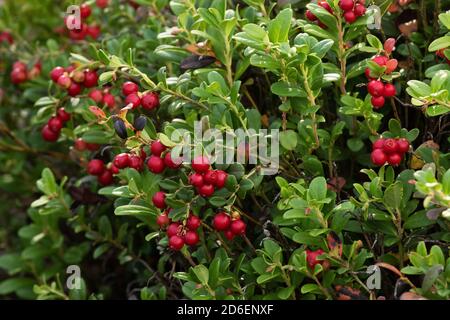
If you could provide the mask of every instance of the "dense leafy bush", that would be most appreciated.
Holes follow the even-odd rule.
[[[450,110],[450,21],[450,1],[389,1],[339,0],[317,1],[134,0],[88,1],[80,6],[81,28],[69,30],[76,22],[76,13],[65,14],[70,2],[5,0],[0,6],[0,159],[2,163],[0,178],[0,295],[7,298],[48,299],[343,299],[450,299],[450,160],[448,131]],[[197,139],[197,128],[232,135],[234,144],[223,153],[234,161],[219,163],[219,152],[193,156],[192,149],[202,151],[226,142],[215,136]],[[279,152],[278,162],[269,162],[263,156],[253,157],[262,145]],[[82,279],[72,276],[78,270]]]

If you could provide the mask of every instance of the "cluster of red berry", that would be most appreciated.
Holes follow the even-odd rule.
[[[29,80],[33,79],[40,75],[42,68],[42,66],[40,62],[36,62],[30,70],[28,70],[28,66],[23,62],[19,61],[16,61],[13,65],[12,70],[10,74],[10,78],[12,83],[17,85]]]
[[[372,61],[379,65],[381,67],[385,67],[383,74],[376,75],[372,74],[370,68],[365,68],[365,74],[369,82],[367,86],[368,91],[372,97],[371,102],[374,108],[378,109],[384,106],[386,97],[392,97],[396,95],[396,89],[393,84],[388,82],[384,83],[381,80],[381,76],[384,74],[390,74],[396,69],[398,65],[398,61],[395,59],[390,59],[388,57],[394,48],[395,44],[395,39],[390,38],[385,41],[384,46],[384,53],[387,55],[379,55],[372,58]]]
[[[56,115],[51,117],[48,121],[48,123],[43,127],[41,132],[43,139],[49,142],[55,142],[59,138],[61,130],[63,126],[66,122],[70,120],[71,116],[70,113],[66,112],[64,108],[59,108]]]
[[[83,71],[78,69],[73,65],[66,68],[60,66],[56,67],[50,72],[50,76],[53,82],[57,84],[61,87],[67,90],[67,92],[70,96],[74,97],[78,95],[82,92],[83,88],[89,88],[96,87],[98,83],[98,76],[96,71],[87,69]]]
[[[142,171],[144,168],[144,162],[147,156],[144,150],[141,150],[141,154],[139,155],[135,154],[121,153],[115,156],[111,167],[114,174],[118,174],[120,169],[128,168],[132,168],[138,171]]]
[[[0,32],[0,43],[3,42],[5,42],[11,45],[15,42],[14,41],[13,37],[10,32],[5,31],[1,31],[3,32]]]
[[[98,181],[101,185],[105,186],[109,185],[113,183],[113,173],[111,168],[107,168],[107,167],[103,161],[99,159],[94,159],[89,162],[87,167],[87,171],[90,175],[97,176]]]
[[[204,197],[209,197],[215,192],[215,188],[220,189],[224,187],[228,176],[226,172],[222,170],[212,170],[208,158],[205,156],[200,156],[192,160],[191,164],[192,168],[195,172],[189,176],[189,182],[192,186],[196,187],[197,193]]]
[[[85,21],[91,15],[92,11],[91,7],[86,2],[80,6],[80,17],[82,20],[80,23],[80,29],[69,29],[69,35],[70,39],[78,41],[83,40],[88,36],[95,40],[100,36],[101,31],[100,26],[94,23],[90,25],[86,24]],[[76,17],[73,15],[69,15],[64,18],[64,23],[66,27],[69,25],[73,25]],[[97,1],[97,7],[104,8],[108,5],[108,1]]]
[[[131,105],[133,109],[134,109],[140,106],[147,110],[153,110],[159,106],[159,97],[158,93],[154,92],[150,92],[140,93],[138,85],[133,82],[129,81],[122,84],[122,92],[125,97],[125,105]]]
[[[339,7],[344,11],[343,16],[346,22],[351,24],[356,21],[357,18],[364,15],[366,11],[365,4],[365,0],[356,0],[358,1],[350,0],[340,0],[339,3]]]
[[[225,237],[230,241],[236,236],[244,235],[247,227],[246,223],[241,219],[240,215],[236,212],[231,216],[224,211],[218,213],[214,216],[212,226],[218,231],[222,231]]]
[[[162,158],[161,156],[168,148],[162,144],[160,140],[156,140],[152,142],[150,147],[151,155],[147,162],[148,169],[152,172],[156,174],[162,173],[166,167],[171,169],[175,169],[180,168],[181,162],[178,158],[174,160],[169,149]]]
[[[115,107],[115,99],[114,95],[110,93],[109,88],[106,88],[102,90],[98,89],[93,89],[89,92],[88,97],[90,98],[98,104],[102,104],[107,106],[107,107],[111,109]]]
[[[173,250],[181,250],[185,244],[190,246],[194,246],[198,244],[199,240],[199,236],[197,231],[201,224],[201,219],[197,216],[191,213],[189,215],[184,224],[177,222],[172,222],[168,216],[171,209],[165,210],[165,212],[158,216],[156,221],[161,229],[166,228],[166,233],[168,237],[169,241],[169,247]]]
[[[385,164],[386,162],[390,165],[394,166],[398,166],[401,162],[403,158],[405,153],[409,151],[410,146],[409,142],[405,138],[401,138],[397,139],[392,138],[384,139],[382,138],[375,141],[372,146],[371,160],[374,165],[381,166]]]
[[[312,22],[316,22],[321,28],[325,29],[328,27],[320,21],[312,12],[308,9],[305,14],[306,18],[310,21]],[[319,1],[317,4],[328,11],[329,13],[333,14],[332,8],[330,6],[327,1]]]

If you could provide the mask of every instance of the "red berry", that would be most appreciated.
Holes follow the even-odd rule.
[[[170,220],[167,214],[166,213],[162,213],[164,214],[159,215],[156,220],[156,223],[162,228],[166,226],[170,223]]]
[[[401,155],[397,153],[393,153],[388,156],[388,161],[389,165],[396,166],[397,166],[401,163],[402,157]]]
[[[214,170],[209,170],[204,174],[203,178],[205,183],[208,184],[216,185],[217,181],[217,172]]]
[[[214,186],[210,184],[205,184],[197,188],[198,193],[203,197],[207,197],[211,196],[214,192]]]
[[[79,151],[85,151],[87,149],[87,145],[85,141],[80,138],[79,138],[75,141],[74,146],[74,148]]]
[[[226,181],[228,177],[228,174],[224,171],[220,170],[216,170],[216,174],[217,178],[216,177],[216,182],[215,186],[219,189],[223,188],[225,185]]]
[[[88,164],[87,171],[90,175],[94,175],[98,176],[102,174],[105,170],[105,166],[102,160],[96,159],[92,159]]]
[[[327,1],[321,1],[317,4],[320,6],[325,9],[330,13],[333,13],[332,10],[331,6],[329,5]]]
[[[98,181],[101,185],[105,186],[110,185],[113,183],[113,176],[112,172],[108,170],[104,170],[104,172],[98,176]]]
[[[99,25],[91,25],[87,27],[87,33],[91,38],[95,40],[99,37],[101,33],[101,29]]]
[[[129,81],[127,82],[125,82],[122,86],[122,92],[124,96],[127,96],[131,94],[136,93],[139,91],[139,88],[137,84],[133,82]]]
[[[149,110],[151,110],[158,107],[159,105],[159,96],[157,93],[151,92],[143,95],[141,102],[143,108]]]
[[[5,31],[4,31],[0,33],[0,42],[2,42],[4,41],[10,44],[13,44],[14,42],[14,40],[12,36],[9,32]]]
[[[198,173],[194,173],[189,176],[189,183],[194,186],[196,187],[200,187],[203,186],[204,182],[204,180],[203,175],[202,175]]]
[[[150,149],[152,155],[160,157],[163,151],[164,152],[166,150],[166,146],[163,145],[160,140],[156,140],[151,143],[151,145]]]
[[[50,71],[50,76],[52,80],[52,81],[56,83],[58,81],[59,77],[63,75],[65,71],[66,70],[62,67],[58,66],[58,67],[53,68],[51,72]]]
[[[49,142],[53,142],[57,141],[59,137],[59,133],[57,133],[51,130],[48,125],[45,125],[42,129],[41,133],[43,139]]]
[[[72,82],[70,86],[67,90],[68,94],[73,97],[74,97],[80,94],[82,90],[82,88],[78,83],[74,82]]]
[[[310,21],[314,21],[318,19],[317,18],[310,10],[307,10],[305,14],[306,18]]]
[[[96,87],[98,83],[98,76],[96,71],[92,70],[86,70],[85,73],[85,79],[83,83],[83,85],[87,88]]]
[[[392,97],[396,95],[396,89],[394,85],[390,83],[387,83],[384,88],[384,94],[382,94],[386,97]]]
[[[97,144],[93,143],[86,143],[86,146],[89,151],[95,151],[99,149],[101,147]]]
[[[142,171],[144,163],[142,158],[136,155],[131,155],[130,158],[129,163],[129,167],[134,169],[138,171]]]
[[[224,231],[224,234],[226,238],[230,241],[233,240],[233,239],[236,235],[229,229],[228,229]]]
[[[346,22],[351,24],[352,23],[356,21],[357,17],[353,11],[348,11],[344,13],[344,18]]]
[[[173,235],[175,236],[171,236],[169,240],[169,244],[170,248],[177,251],[182,249],[184,245],[184,242],[183,238],[177,235]]]
[[[355,5],[354,12],[357,17],[363,16],[365,14],[366,10],[365,6],[361,4],[360,5],[359,3]]]
[[[97,103],[101,103],[103,100],[103,95],[102,91],[97,89],[93,89],[93,90],[89,92],[88,96]]]
[[[74,29],[69,31],[69,37],[73,40],[80,41],[78,40],[83,40],[87,35],[88,26],[84,23],[82,23],[80,27],[80,29]]]
[[[378,80],[372,80],[368,83],[367,88],[369,93],[374,97],[382,96],[384,92],[384,86],[382,82]]]
[[[106,93],[103,97],[103,104],[104,104],[110,108],[114,108],[115,104],[115,99],[114,95],[110,94],[111,93]]]
[[[382,149],[376,149],[372,151],[371,156],[371,160],[373,164],[377,166],[381,166],[385,164],[387,160],[387,156],[386,155]]]
[[[11,82],[14,84],[19,84],[25,82],[27,79],[27,72],[20,69],[13,69],[10,74]]]
[[[213,226],[216,230],[221,231],[226,230],[230,227],[231,221],[231,219],[229,215],[224,212],[219,212],[221,213],[216,214],[213,219]]]
[[[339,7],[344,11],[348,12],[353,9],[354,4],[353,0],[340,0],[339,3]]]
[[[129,154],[125,153],[121,153],[121,154],[116,155],[113,161],[113,163],[117,168],[122,169],[128,167],[130,163],[130,158]]]
[[[164,192],[160,191],[157,191],[152,198],[152,201],[155,206],[156,207],[160,209],[164,209],[166,207],[165,198],[166,197]]]
[[[106,8],[108,6],[109,2],[109,0],[96,0],[96,3],[97,7],[101,8],[102,9]]]
[[[389,138],[384,141],[383,147],[383,151],[388,154],[396,153],[398,149],[397,148],[397,143],[395,139]]]
[[[372,150],[378,149],[382,149],[384,144],[385,139],[381,138],[377,140],[373,143]]]
[[[70,113],[66,112],[64,108],[62,107],[63,108],[59,108],[57,112],[57,116],[61,121],[65,122],[69,121],[71,117]]]
[[[189,230],[190,231],[187,231],[184,237],[184,240],[187,245],[192,246],[196,246],[199,241],[199,237],[197,233],[197,232]]]
[[[70,75],[71,78],[74,82],[79,83],[83,83],[85,78],[84,72],[77,70],[79,71],[73,71]]]
[[[66,89],[67,89],[71,86],[72,82],[71,78],[66,74],[63,74],[58,78],[57,83],[58,85]]]
[[[48,123],[48,127],[54,132],[59,134],[59,133],[63,126],[63,122],[57,117],[53,117],[49,119]]]
[[[311,269],[314,269],[316,265],[321,263],[321,260],[318,260],[318,256],[319,256],[325,253],[324,252],[322,249],[319,249],[315,251],[306,250],[307,261],[308,265]]]
[[[368,80],[372,80],[375,78],[373,77],[372,77],[370,68],[366,68],[365,71],[365,75]]]
[[[209,170],[210,166],[210,164],[209,159],[205,156],[199,156],[192,160],[192,169],[198,173],[204,173]]]
[[[385,66],[388,60],[389,59],[385,56],[377,56],[373,58],[372,61],[376,63],[380,66]]]
[[[16,61],[16,63],[15,61],[12,67],[12,69],[17,69],[22,71],[26,71],[27,70],[27,66],[24,62],[20,61]]]
[[[378,109],[384,106],[385,102],[385,98],[383,96],[379,96],[377,97],[373,97],[371,98],[371,102],[374,108]]]
[[[387,54],[389,54],[394,50],[396,42],[395,38],[388,38],[384,43],[384,49]]]
[[[397,68],[398,64],[398,60],[394,59],[391,59],[386,62],[386,68],[385,72],[386,74],[390,74],[392,72]]]
[[[182,159],[180,158],[174,160],[172,159],[172,155],[170,151],[166,153],[164,157],[164,162],[166,166],[172,169],[176,169],[180,167],[182,162]]]
[[[201,224],[201,220],[198,216],[191,214],[188,218],[186,224],[187,228],[190,230],[195,230],[199,228]]]
[[[150,171],[157,174],[163,172],[165,167],[164,161],[160,157],[152,155],[148,160],[147,163],[147,165]]]
[[[178,234],[180,230],[180,224],[175,222],[176,223],[171,223],[168,227],[166,232],[167,232],[168,237],[171,237]]]
[[[72,73],[76,68],[75,65],[71,65],[65,68],[65,72],[69,73],[68,74]]]
[[[401,153],[405,153],[409,151],[410,145],[408,140],[404,138],[401,138],[397,140],[397,151]]]
[[[230,229],[233,233],[233,234],[238,235],[244,234],[246,229],[246,223],[240,219],[238,219],[231,222]]]
[[[91,9],[89,5],[85,3],[80,6],[80,15],[82,19],[89,17],[91,14]]]
[[[125,100],[125,104],[127,105],[131,104],[133,109],[137,108],[141,103],[141,100],[137,93],[133,93],[129,95],[128,95]]]
[[[119,174],[120,172],[119,168],[118,168],[112,164],[110,168],[110,171],[114,174]]]

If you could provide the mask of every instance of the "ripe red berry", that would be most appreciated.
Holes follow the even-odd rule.
[[[319,256],[325,253],[324,252],[322,249],[319,249],[315,251],[306,250],[306,254],[308,266],[312,269],[314,269],[316,265],[321,263],[323,261],[319,260],[318,261],[318,256]]]
[[[384,106],[385,102],[385,98],[383,96],[379,96],[377,97],[373,96],[371,99],[371,104],[372,104],[374,108],[378,109]]]
[[[384,94],[382,94],[386,97],[392,97],[396,95],[396,89],[394,85],[390,83],[386,83],[384,89]]]
[[[59,136],[59,131],[58,133],[51,130],[48,125],[45,125],[42,129],[41,134],[43,139],[49,142],[54,142],[58,140]]]
[[[109,0],[96,0],[96,3],[97,7],[101,8],[102,9],[106,8],[108,6],[109,2]]]
[[[155,193],[152,198],[152,201],[155,206],[156,207],[160,209],[164,209],[166,207],[165,198],[166,197],[164,192],[160,191],[159,191]]]
[[[49,119],[48,123],[48,127],[54,132],[59,134],[59,133],[63,126],[63,122],[57,117],[53,117]]]
[[[372,80],[368,83],[367,88],[369,93],[374,97],[382,96],[384,93],[384,86],[382,82],[378,80]]]
[[[129,167],[134,169],[138,171],[142,171],[143,169],[144,162],[143,162],[142,158],[136,155],[131,155],[129,159]]]
[[[387,160],[387,156],[386,155],[382,149],[376,149],[372,151],[371,156],[371,160],[373,164],[377,166],[381,166],[385,164]]]
[[[378,149],[382,149],[384,144],[385,139],[381,138],[377,140],[373,143],[372,148],[372,150]]]
[[[63,108],[59,108],[57,112],[57,116],[62,122],[66,122],[70,120],[71,117],[70,113],[66,112],[64,108],[62,107]]]
[[[169,240],[169,245],[172,250],[176,250],[177,251],[182,249],[184,245],[184,241],[183,238],[177,235],[173,235],[175,236],[171,236]]]
[[[156,222],[160,227],[160,228],[164,228],[165,226],[169,225],[170,221],[170,220],[167,214],[165,212],[157,217]]]
[[[82,90],[82,88],[78,83],[74,82],[72,82],[70,86],[67,90],[68,94],[72,97],[74,97],[80,94]]]
[[[233,234],[238,235],[244,234],[246,229],[246,223],[240,219],[238,219],[231,222],[230,229],[233,233]]]
[[[101,33],[101,29],[99,25],[94,24],[87,27],[87,35],[89,35],[92,39],[97,40]]]
[[[187,228],[190,230],[195,230],[199,228],[201,224],[201,220],[198,216],[191,214],[188,218],[186,224]]]
[[[306,15],[306,17],[309,21],[313,21],[317,20],[317,18],[310,10],[306,10],[305,17]]]
[[[224,212],[219,212],[221,213],[216,214],[213,219],[213,226],[216,230],[221,231],[226,230],[230,227],[231,221],[231,219],[229,215]]]
[[[147,163],[147,165],[150,171],[157,174],[163,172],[165,168],[165,165],[163,159],[160,158],[160,157],[152,155],[148,160]]]
[[[94,89],[89,92],[88,96],[97,103],[101,103],[103,100],[103,95],[102,91],[97,89]]]
[[[98,176],[102,174],[105,170],[105,166],[102,160],[96,159],[92,159],[88,164],[87,171],[90,175],[94,175]]]
[[[226,238],[230,241],[233,240],[233,239],[236,235],[229,229],[228,229],[224,231],[224,234]]]
[[[365,14],[366,10],[365,6],[361,4],[360,5],[359,3],[355,5],[354,12],[357,17],[363,16]]]
[[[340,0],[339,2],[339,6],[342,10],[347,12],[353,9],[354,4],[353,0]]]
[[[189,230],[190,231],[187,231],[184,237],[184,240],[187,245],[192,246],[196,246],[199,241],[199,237],[197,233],[197,232]]]
[[[385,56],[377,56],[373,58],[372,61],[376,63],[380,66],[385,66],[388,60],[389,59]]]
[[[53,68],[51,72],[50,71],[50,76],[52,80],[52,81],[56,83],[58,81],[59,77],[63,75],[65,71],[66,70],[62,67],[58,66],[58,67]]]
[[[348,11],[344,13],[344,18],[346,22],[351,24],[352,23],[355,21],[356,21],[357,17],[353,11]]]
[[[401,163],[402,157],[401,155],[397,153],[393,153],[388,156],[388,161],[389,165],[396,166],[397,166]]]
[[[116,174],[115,175],[120,173],[119,167],[118,169],[114,164],[111,164],[110,170],[112,174]]]
[[[15,84],[19,84],[25,82],[27,79],[27,72],[20,69],[13,69],[10,74],[10,78],[12,83]]]
[[[143,108],[149,110],[151,110],[158,107],[159,105],[159,96],[158,94],[154,92],[150,92],[143,95],[141,102]]]
[[[85,3],[80,6],[80,15],[82,19],[89,17],[91,14],[91,9],[89,5]]]
[[[410,145],[408,140],[404,138],[401,138],[397,140],[397,151],[401,153],[405,153],[409,151]]]
[[[89,151],[95,151],[99,149],[100,147],[100,145],[93,143],[86,143],[86,146]]]
[[[71,78],[66,74],[63,74],[58,78],[57,83],[60,87],[67,89],[71,86],[72,82]]]
[[[394,59],[391,59],[386,62],[386,68],[385,73],[388,74],[392,73],[397,67],[398,65],[398,60]]]
[[[137,84],[133,82],[129,81],[124,83],[123,82],[122,88],[122,92],[124,96],[127,96],[131,94],[136,93],[139,91],[139,88]]]
[[[69,65],[69,66],[65,68],[65,72],[67,72],[69,74],[73,72],[76,68],[75,65]]]
[[[196,187],[200,187],[203,186],[204,182],[204,180],[203,175],[202,175],[198,173],[194,173],[189,176],[189,183],[194,186]]]
[[[133,93],[129,95],[128,95],[125,100],[125,104],[127,105],[131,104],[133,109],[137,108],[141,103],[141,100],[137,93]]]
[[[167,232],[167,236],[170,237],[175,236],[173,235],[178,235],[178,234],[180,230],[180,224],[176,222],[174,222],[169,225],[166,232]]]
[[[172,169],[176,169],[180,167],[182,162],[182,158],[172,159],[172,155],[170,151],[166,153],[164,157],[164,162],[166,166]]]
[[[210,164],[209,159],[205,156],[199,156],[195,158],[194,158],[192,162],[192,169],[198,173],[204,173],[209,170],[210,166]]]
[[[397,143],[395,139],[389,138],[384,141],[383,147],[383,151],[388,154],[396,153],[398,149],[397,148]]]
[[[203,197],[207,197],[211,196],[214,192],[214,186],[210,184],[205,184],[197,188],[198,193]]]
[[[86,88],[96,87],[98,83],[98,76],[96,71],[92,70],[86,70],[85,73],[85,78],[83,84]]]
[[[130,163],[130,158],[129,154],[125,153],[121,153],[121,154],[116,155],[113,161],[113,163],[117,168],[122,169],[128,167]]]
[[[219,189],[223,188],[225,186],[228,175],[225,171],[221,170],[216,170],[216,181],[215,186]]]
[[[214,170],[209,170],[204,174],[203,179],[206,184],[209,184],[216,185],[217,181],[217,172]]]
[[[383,46],[386,53],[389,54],[394,50],[396,42],[395,38],[388,38],[384,43],[384,45]]]
[[[82,40],[87,36],[87,32],[88,28],[87,24],[83,23],[82,23],[79,29],[74,29],[69,31],[69,36],[72,40],[76,40],[77,41]]]
[[[110,93],[106,93],[103,97],[103,104],[104,104],[110,108],[114,108],[115,104],[115,96]]]
[[[317,4],[320,6],[325,9],[330,13],[333,13],[332,10],[331,6],[329,5],[327,1],[321,1]]]
[[[151,143],[151,145],[150,149],[152,155],[160,157],[163,151],[164,152],[166,150],[166,146],[163,145],[160,140],[156,140]]]
[[[101,185],[105,186],[110,185],[113,183],[113,176],[112,172],[108,170],[104,170],[98,177],[98,181]]]
[[[374,78],[371,73],[371,72],[370,68],[366,68],[365,71],[365,75],[368,80],[373,80]]]
[[[81,151],[85,151],[87,149],[87,145],[85,141],[80,138],[79,137],[76,141],[75,139],[74,147],[76,150]]]

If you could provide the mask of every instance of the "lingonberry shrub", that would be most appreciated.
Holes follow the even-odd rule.
[[[30,299],[140,298],[145,299],[341,299],[448,299],[448,263],[450,175],[448,128],[450,77],[449,15],[425,2],[419,12],[414,2],[396,2],[383,8],[380,28],[372,28],[377,12],[363,0],[283,2],[242,1],[239,5],[229,1],[94,1],[81,3],[81,24],[78,30],[67,29],[74,17],[64,16],[65,8],[29,2],[34,15],[16,15],[17,25],[0,24],[0,77],[0,158],[2,165],[0,180],[0,238],[6,237],[0,262],[0,295]],[[219,137],[197,138],[197,129],[214,129],[233,138],[233,144],[225,147],[226,164],[211,147],[223,143]],[[74,264],[82,267],[81,289],[63,287],[67,267]],[[384,268],[382,288],[369,289],[368,266]],[[278,150],[276,166],[270,167],[260,150],[264,146]],[[0,18],[18,10],[14,0],[6,0]],[[111,287],[109,274],[129,282],[118,281]],[[254,137],[271,139],[255,144]],[[412,11],[421,18],[408,20]],[[43,29],[43,17],[50,17]],[[27,207],[39,191],[41,195]]]

